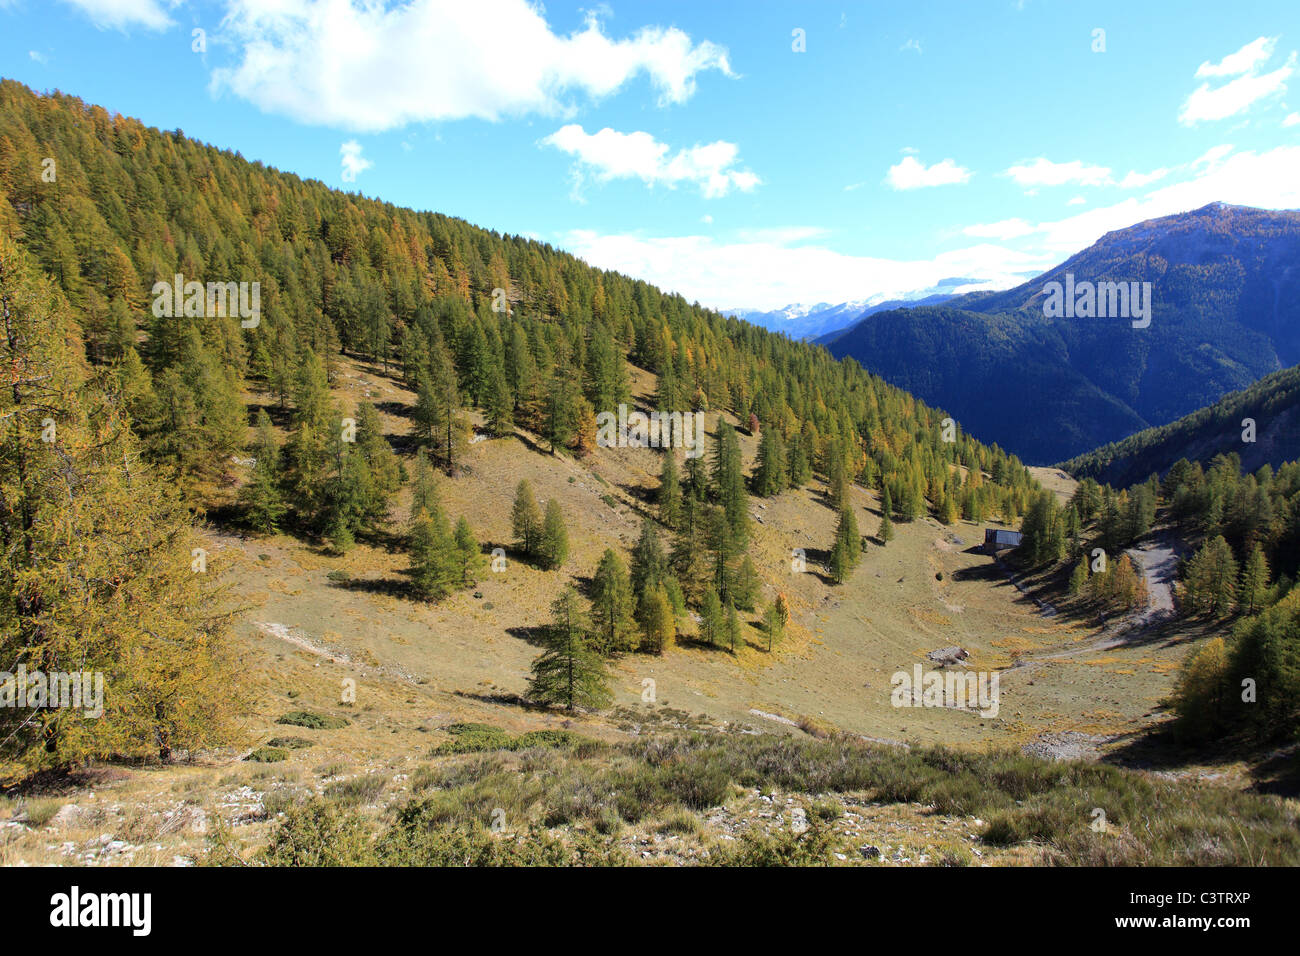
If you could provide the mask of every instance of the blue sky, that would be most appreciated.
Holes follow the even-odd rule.
[[[516,0],[371,2],[337,0],[0,0],[0,74],[41,90],[59,90],[337,187],[556,243],[599,265],[637,275],[715,307],[775,308],[789,303],[880,299],[919,292],[946,278],[969,278],[975,286],[1006,286],[1053,265],[1112,229],[1219,200],[1275,208],[1300,208],[1300,5],[1293,0],[1133,3],[1066,0],[953,0],[949,2],[676,2],[538,5]]]

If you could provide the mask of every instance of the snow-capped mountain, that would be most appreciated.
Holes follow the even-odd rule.
[[[900,307],[920,305],[936,305],[952,297],[951,291],[938,291],[938,287],[918,291],[901,298],[887,298],[882,294],[844,303],[790,304],[779,310],[737,309],[724,310],[724,314],[736,317],[771,330],[785,333],[794,339],[820,339],[851,326],[863,318],[876,312]],[[954,285],[970,283],[968,279],[944,280]]]

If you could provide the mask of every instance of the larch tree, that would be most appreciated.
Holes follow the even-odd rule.
[[[0,348],[10,381],[0,395],[0,655],[11,674],[20,666],[43,676],[52,695],[70,673],[82,675],[87,698],[101,678],[103,714],[86,716],[96,705],[54,706],[29,695],[27,707],[0,707],[0,753],[20,775],[121,755],[166,760],[233,741],[243,691],[225,638],[231,614],[223,605],[218,577],[180,499],[142,460],[118,396],[102,387],[106,380],[87,371],[68,305],[6,236],[0,234]]]
[[[551,623],[544,635],[545,651],[534,661],[527,694],[530,699],[544,704],[561,705],[571,712],[580,707],[594,709],[605,707],[612,701],[604,662],[588,645],[588,620],[576,590],[567,585],[551,605]]]

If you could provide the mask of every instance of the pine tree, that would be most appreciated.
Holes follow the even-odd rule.
[[[604,653],[626,650],[633,646],[637,623],[633,617],[634,599],[626,566],[615,551],[607,548],[600,561],[594,576],[592,586],[592,607],[591,611],[593,644]]]
[[[275,533],[286,509],[279,486],[278,467],[279,452],[270,419],[264,409],[260,409],[257,421],[257,435],[253,450],[255,462],[249,482],[240,489],[240,497],[249,524],[255,531],[265,534]]]
[[[476,574],[486,564],[480,545],[474,536],[468,521],[463,514],[458,520],[454,533],[454,539],[460,571],[461,583],[467,585],[472,584]]]
[[[855,515],[852,506],[846,506],[841,511],[835,534],[836,545],[841,545],[847,571],[851,571],[859,562],[861,554],[861,540]]]
[[[1186,573],[1184,599],[1187,610],[1192,614],[1205,613],[1217,616],[1227,613],[1231,610],[1235,594],[1238,568],[1230,547],[1221,534],[1206,541],[1189,562]]]
[[[1126,610],[1134,608],[1137,604],[1139,588],[1139,578],[1128,553],[1123,553],[1110,570],[1107,586],[1111,602]]]
[[[664,649],[675,638],[675,623],[672,606],[667,592],[663,584],[657,584],[642,595],[640,616],[643,632],[642,649],[654,654],[662,654]]]
[[[9,373],[0,401],[0,658],[11,674],[18,665],[53,678],[65,670],[102,674],[106,706],[98,720],[84,717],[84,708],[0,709],[0,755],[26,771],[63,769],[110,757],[170,759],[175,755],[236,741],[235,715],[244,705],[239,671],[232,666],[226,632],[232,612],[221,604],[218,568],[199,561],[203,545],[172,485],[159,479],[143,462],[119,403],[101,391],[98,379],[88,378],[68,305],[0,229],[0,362]]]
[[[701,598],[710,578],[712,567],[707,545],[707,537],[702,504],[689,494],[683,496],[683,508],[678,530],[674,538],[668,564],[686,594],[693,603]]]
[[[1081,558],[1075,565],[1070,577],[1068,589],[1070,595],[1078,595],[1083,591],[1088,581],[1089,573],[1088,563],[1086,558]]]
[[[432,515],[440,506],[436,473],[430,462],[426,448],[417,448],[412,483],[412,493],[411,514],[415,515],[422,510]]]
[[[787,457],[786,449],[779,430],[770,427],[762,430],[754,478],[754,489],[757,495],[769,497],[779,494],[785,490],[788,484]]]
[[[738,644],[744,643],[741,632],[741,625],[734,605],[729,598],[725,603],[725,609],[723,619],[723,633],[724,641],[731,652],[735,653]]]
[[[326,490],[332,465],[331,444],[337,433],[339,417],[330,400],[324,365],[309,348],[302,357],[296,377],[293,392],[294,411],[290,433],[283,450],[284,482],[290,503],[309,531],[319,531],[323,522]]]
[[[701,612],[701,637],[712,646],[716,646],[724,632],[725,624],[723,609],[716,590],[710,588],[705,592]]]
[[[1270,573],[1263,550],[1258,543],[1253,546],[1242,572],[1239,596],[1239,607],[1245,614],[1253,614],[1262,604],[1267,590]]]
[[[356,447],[366,464],[370,476],[372,496],[364,505],[365,520],[372,525],[386,521],[390,497],[397,491],[403,480],[403,467],[382,432],[382,425],[377,408],[370,401],[361,401],[358,406],[356,424]]]
[[[756,569],[750,556],[745,553],[737,569],[730,596],[737,607],[751,612],[755,608],[760,586],[760,581]]]
[[[882,545],[893,539],[894,533],[891,517],[892,507],[890,491],[886,487],[882,492],[881,518],[877,536]]]
[[[523,478],[517,487],[512,512],[512,531],[519,546],[525,555],[532,557],[537,555],[541,539],[543,522],[541,513],[532,492],[531,487],[527,480]]]
[[[764,628],[767,634],[768,640],[767,652],[771,652],[774,644],[784,638],[785,621],[779,608],[774,604],[765,611],[763,618]]]
[[[665,581],[668,576],[668,566],[659,537],[659,532],[654,523],[648,518],[644,518],[642,524],[640,534],[631,554],[630,582],[633,592],[638,595]]]
[[[837,536],[832,548],[829,563],[829,569],[832,580],[837,584],[843,584],[848,579],[851,569],[851,565],[844,542]]]
[[[734,427],[724,420],[719,420],[711,474],[714,496],[724,510],[730,528],[732,540],[737,549],[743,549],[748,539],[749,523],[748,499],[743,472],[741,451]]]
[[[421,598],[431,601],[439,601],[451,592],[456,582],[464,577],[462,559],[444,513],[438,508],[432,514],[421,509],[413,517],[409,537],[410,573],[413,590]]]
[[[498,366],[494,366],[489,379],[486,401],[486,421],[490,434],[499,437],[509,435],[514,431],[514,399],[507,384],[504,371]]]
[[[587,621],[576,591],[567,585],[551,606],[552,622],[545,635],[545,652],[534,661],[527,696],[540,703],[561,705],[571,712],[580,707],[595,709],[608,706],[612,699],[603,662],[587,645]]]
[[[544,569],[551,570],[559,568],[567,558],[569,547],[566,527],[563,514],[557,500],[552,498],[547,504],[541,533],[538,544],[538,556]]]
[[[675,452],[670,447],[664,455],[664,459],[657,499],[660,520],[669,528],[677,528],[681,517],[682,497]]]

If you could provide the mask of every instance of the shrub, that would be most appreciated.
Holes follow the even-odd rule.
[[[269,746],[262,746],[252,751],[244,760],[265,763],[281,762],[287,760],[289,756],[288,750],[279,747]]]
[[[370,803],[374,801],[384,789],[386,782],[383,777],[376,775],[364,775],[332,783],[325,788],[324,795],[326,799],[342,806],[351,807]]]
[[[277,724],[299,726],[310,729],[339,729],[347,727],[350,723],[345,717],[329,716],[307,711],[295,711],[284,714],[277,720]]]

